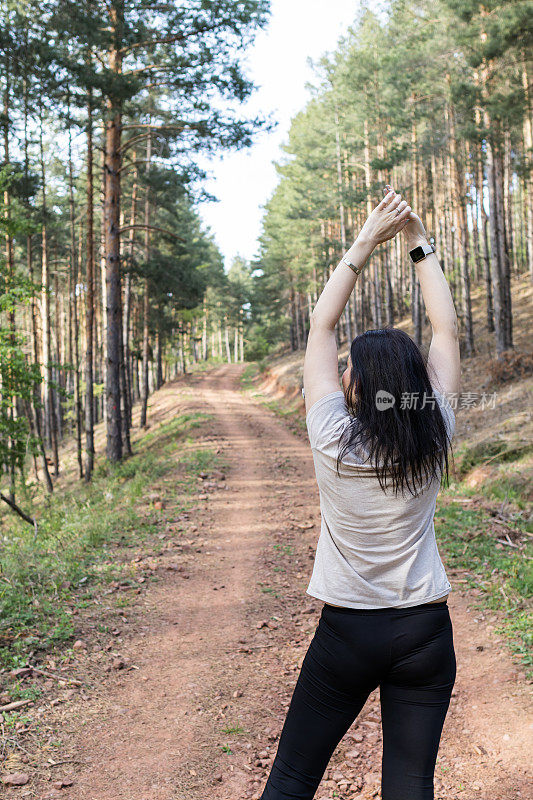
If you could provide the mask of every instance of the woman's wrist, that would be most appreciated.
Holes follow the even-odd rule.
[[[365,261],[368,259],[378,244],[364,233],[360,232],[352,246],[347,252],[353,254],[355,250],[363,254]]]
[[[414,249],[418,246],[428,244],[428,240],[427,236],[418,235],[416,236],[408,237],[406,240],[408,250]]]
[[[378,244],[362,229],[357,236],[355,242],[366,247],[372,247],[373,250]]]

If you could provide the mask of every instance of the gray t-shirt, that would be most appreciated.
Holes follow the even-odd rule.
[[[408,492],[395,494],[389,477],[386,494],[381,489],[375,469],[370,463],[362,463],[368,456],[368,451],[348,452],[339,465],[340,477],[336,474],[336,460],[340,436],[351,418],[346,405],[343,390],[338,390],[322,397],[309,409],[306,420],[320,497],[321,527],[311,579],[307,591],[309,595],[334,605],[362,609],[415,606],[445,596],[451,589],[437,546],[433,521],[440,481],[434,478],[416,498]],[[455,431],[455,415],[452,407],[444,395],[434,388],[434,395],[442,411],[450,441]]]

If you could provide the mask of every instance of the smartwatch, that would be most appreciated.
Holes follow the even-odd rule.
[[[409,251],[409,254],[414,264],[422,260],[428,255],[435,252],[435,247],[430,244],[424,244],[420,245]]]

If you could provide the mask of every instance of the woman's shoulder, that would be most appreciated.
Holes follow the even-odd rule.
[[[347,423],[350,419],[350,414],[346,402],[344,392],[340,389],[328,393],[317,400],[309,409],[306,415],[306,423],[311,447],[316,448],[329,443],[338,437]]]
[[[336,407],[343,404],[347,411],[344,392],[340,389],[326,393],[312,404],[306,414],[306,420],[318,413],[323,407]],[[302,393],[303,395],[303,388]]]
[[[306,420],[311,448],[324,459],[337,461],[340,439],[349,425],[357,424],[357,417],[352,414],[347,405],[344,392],[340,390],[325,395],[312,406],[307,413]],[[361,474],[367,474],[370,469],[368,450],[359,443],[354,443],[353,447],[342,457],[342,464],[349,468],[358,467],[365,468]]]

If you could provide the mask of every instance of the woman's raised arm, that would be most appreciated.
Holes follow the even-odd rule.
[[[427,315],[432,327],[432,337],[428,357],[428,370],[431,382],[444,393],[459,393],[461,380],[459,339],[457,315],[448,283],[435,253],[431,253],[415,264]],[[429,243],[423,223],[415,212],[411,212],[407,223],[403,230],[409,250]]]
[[[343,259],[331,275],[323,290],[311,315],[311,321],[304,363],[304,392],[307,413],[312,405],[324,396],[340,389],[338,371],[338,356],[334,330],[354,288],[359,272],[365,264],[376,246],[382,242],[394,237],[407,223],[410,207],[392,190],[382,200],[370,214],[352,247],[347,252],[345,257],[352,265],[351,269]]]

